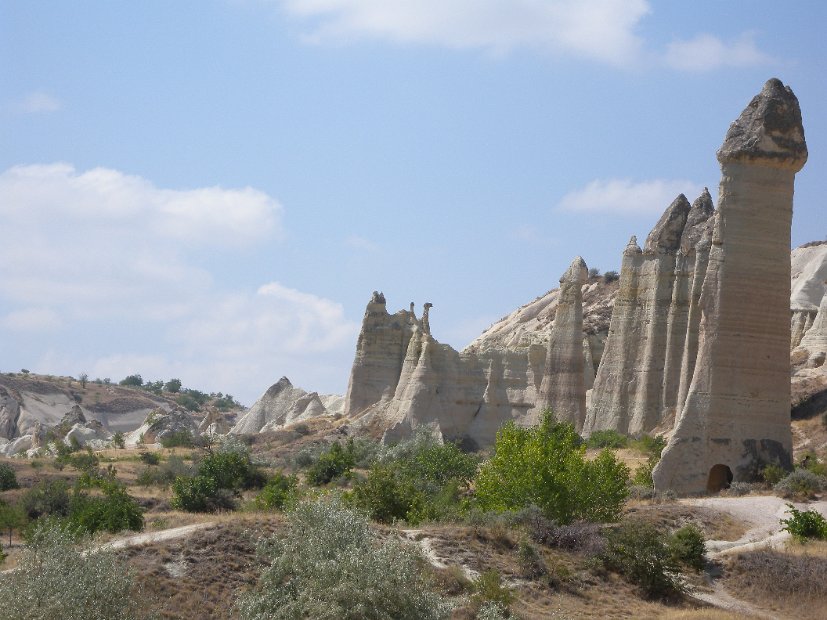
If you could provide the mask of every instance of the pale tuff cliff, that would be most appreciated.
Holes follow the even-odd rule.
[[[705,265],[696,248],[703,240],[714,209],[707,190],[691,206],[684,195],[679,195],[667,209],[649,235],[642,251],[633,237],[623,254],[619,287],[602,361],[596,376],[584,430],[587,435],[596,430],[615,430],[625,434],[638,435],[652,430],[662,423],[666,414],[673,412],[678,397],[691,314],[695,273],[704,271]]]
[[[802,339],[813,324],[822,298],[827,292],[827,241],[807,244],[793,250],[791,260],[791,309],[792,313],[791,324],[791,347],[795,348],[800,344]]]
[[[365,313],[347,393],[345,415],[362,418],[360,424],[377,424],[385,430],[385,440],[390,442],[406,437],[417,427],[424,426],[445,437],[490,446],[500,425],[509,420],[524,424],[534,424],[542,407],[553,405],[559,417],[580,425],[585,413],[586,355],[584,351],[582,288],[588,273],[585,262],[578,256],[563,277],[557,308],[558,318],[550,325],[546,345],[530,343],[511,349],[480,342],[460,353],[434,339],[430,332],[428,312],[432,304],[426,304],[422,319],[417,319],[412,309],[391,315],[386,310],[384,296],[375,292]]]
[[[321,395],[315,392],[307,392],[299,387],[294,387],[287,377],[282,377],[279,381],[269,388],[238,421],[230,430],[230,434],[253,434],[275,430],[291,424],[313,418],[341,413],[342,403],[341,397]]]
[[[689,494],[719,489],[732,480],[753,480],[762,465],[773,463],[791,467],[789,328],[790,312],[790,236],[794,177],[808,159],[798,102],[791,90],[773,78],[763,88],[728,131],[718,156],[722,171],[719,193],[719,206],[700,303],[701,313],[698,352],[691,384],[671,438],[654,473],[655,488]]]

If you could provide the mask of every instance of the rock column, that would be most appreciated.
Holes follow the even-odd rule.
[[[798,101],[789,87],[772,78],[731,126],[717,155],[723,172],[719,190],[719,207],[700,304],[702,310],[698,354],[693,379],[673,435],[654,473],[655,489],[691,493],[720,490],[731,481],[752,481],[764,465],[775,462],[789,469],[791,461],[789,350],[790,342],[790,240],[794,178],[808,158]]]
[[[588,269],[584,260],[580,257],[576,257],[569,268],[560,279],[560,295],[547,349],[546,366],[540,390],[539,403],[543,409],[550,406],[557,420],[573,423],[578,433],[582,430],[586,413],[585,363],[583,349],[583,324],[582,287],[588,280]]]

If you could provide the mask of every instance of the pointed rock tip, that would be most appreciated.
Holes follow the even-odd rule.
[[[374,304],[385,304],[386,302],[385,297],[383,293],[378,291],[373,291],[371,299],[369,303]]]
[[[717,156],[720,163],[742,162],[791,170],[796,173],[806,163],[808,155],[799,103],[791,88],[785,85],[778,78],[772,78],[766,82],[760,93],[753,98],[736,121],[731,124]]]
[[[638,244],[636,235],[632,235],[624,251],[624,255],[628,255],[641,254],[642,250]]]
[[[565,273],[560,277],[560,284],[568,282],[579,284],[581,285],[587,282],[588,278],[588,268],[586,263],[582,257],[578,256],[577,255]]]
[[[680,193],[667,208],[648,236],[643,250],[648,253],[660,251],[676,251],[679,247],[681,238],[691,206],[685,195]]]

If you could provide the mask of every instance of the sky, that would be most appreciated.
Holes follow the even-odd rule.
[[[600,271],[618,270],[622,251],[632,233],[644,238],[668,204],[682,191],[691,201],[708,185],[716,202],[720,171],[715,156],[729,125],[771,76],[789,84],[800,99],[810,160],[796,178],[792,246],[827,237],[827,207],[822,196],[827,172],[827,2],[813,1],[497,0],[202,0],[84,1],[0,0],[0,370],[118,379],[137,372],[146,380],[180,378],[186,387],[232,394],[247,406],[283,375],[306,390],[344,394],[365,306],[374,290],[384,291],[390,312],[431,301],[430,325],[435,338],[460,350],[495,321],[550,289],[578,254]]]

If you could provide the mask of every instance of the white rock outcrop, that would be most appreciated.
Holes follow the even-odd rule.
[[[698,351],[692,380],[672,436],[653,475],[656,489],[690,493],[719,490],[731,481],[752,481],[762,466],[772,463],[791,468],[790,389],[790,239],[794,177],[808,159],[799,103],[789,87],[772,78],[729,129],[718,156],[722,172],[719,194],[719,206],[700,303],[701,312]]]
[[[342,397],[333,395],[321,396],[315,392],[307,392],[299,387],[294,387],[287,377],[282,377],[279,381],[269,388],[238,421],[229,432],[233,434],[254,434],[276,430],[288,425],[313,418],[333,415],[325,406],[323,398],[334,408],[341,407]]]

